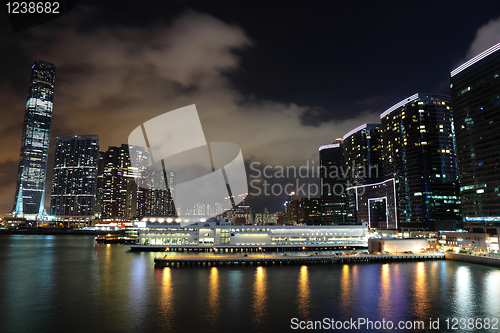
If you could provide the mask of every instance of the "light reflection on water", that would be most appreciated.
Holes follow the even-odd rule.
[[[210,273],[208,287],[208,319],[211,324],[215,325],[219,319],[220,293],[219,271],[217,267],[213,267],[210,269]]]
[[[426,266],[424,262],[418,262],[416,265],[415,279],[414,298],[415,307],[414,305],[414,311],[419,318],[425,318],[427,311],[428,300],[427,297],[428,292],[427,289],[427,283],[426,278],[427,280]]]
[[[390,265],[386,263],[381,266],[380,281],[379,287],[381,291],[378,306],[379,311],[381,317],[385,318],[389,318],[391,313],[392,304],[391,293],[391,284],[390,269]]]
[[[304,265],[300,267],[299,279],[298,280],[298,285],[297,304],[299,316],[302,318],[310,318],[309,311],[310,293],[308,273],[308,267]]]
[[[291,317],[307,320],[321,320],[326,317],[341,320],[364,317],[374,320],[424,320],[441,318],[441,324],[447,317],[500,317],[500,269],[447,261],[408,262],[381,264],[274,266],[169,267],[154,269],[153,259],[159,253],[130,253],[122,245],[96,246],[92,238],[65,236],[8,237],[0,235],[0,332],[84,331],[155,332],[289,332]]]
[[[265,324],[266,315],[267,311],[267,289],[266,272],[266,268],[259,266],[255,270],[254,286],[252,308],[254,325],[258,327],[263,327]]]
[[[353,281],[350,274],[351,266],[347,264],[344,264],[341,269],[340,282],[340,301],[343,305],[343,313],[349,313],[352,306],[351,292]]]
[[[500,291],[500,269],[495,271],[488,271],[484,279],[483,291],[482,289],[484,303],[486,307],[489,312],[493,313],[498,310],[499,305]]]
[[[172,272],[170,267],[165,267],[162,271],[158,270],[159,274],[161,271],[161,285],[162,285],[160,297],[160,310],[167,327],[170,327],[170,322],[173,316],[173,309],[175,305],[173,285],[172,284]]]
[[[468,318],[471,313],[471,303],[473,296],[473,287],[471,281],[471,272],[469,267],[465,266],[460,266],[454,274],[454,291],[453,295],[454,303],[453,301],[454,309],[459,317],[460,318]]]

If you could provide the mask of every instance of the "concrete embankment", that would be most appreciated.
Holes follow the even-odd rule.
[[[471,255],[467,254],[460,254],[448,252],[445,252],[445,259],[448,260],[460,261],[465,262],[484,265],[498,267],[500,267],[500,259],[498,258]]]

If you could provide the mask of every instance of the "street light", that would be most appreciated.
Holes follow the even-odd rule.
[[[214,252],[214,256],[216,256],[216,252],[217,250],[214,246],[213,250]]]

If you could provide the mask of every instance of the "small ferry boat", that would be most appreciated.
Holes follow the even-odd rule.
[[[136,237],[132,237],[120,235],[107,234],[105,235],[98,235],[95,239],[97,243],[101,243],[110,244],[114,243],[125,244],[134,244],[135,242]]]

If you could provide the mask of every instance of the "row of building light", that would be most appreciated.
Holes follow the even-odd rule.
[[[382,179],[394,179],[396,198],[394,219],[399,229],[441,229],[450,230],[462,225],[469,230],[497,234],[500,227],[500,145],[500,44],[497,44],[454,70],[450,75],[450,96],[416,93],[390,107],[380,115],[381,124],[364,124],[352,130],[334,143],[320,147],[320,162],[322,167],[346,167],[352,165],[359,171],[375,164],[380,172],[376,177],[350,177],[332,179],[323,174],[321,180],[322,194],[321,199],[322,221],[342,224],[356,221],[363,221],[380,227],[389,228],[387,224],[390,204],[383,194],[384,188],[376,189],[374,185]],[[363,199],[364,211],[360,210],[358,204],[359,199],[356,195],[333,195],[324,191],[325,185],[332,186],[349,182],[355,188],[360,186],[369,187],[373,192]],[[366,211],[376,218],[372,221],[364,221]],[[380,204],[373,199],[380,199]]]

